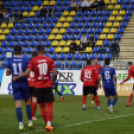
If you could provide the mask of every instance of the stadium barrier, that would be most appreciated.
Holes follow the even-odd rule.
[[[62,70],[59,72],[63,73],[64,76],[68,78],[67,82],[62,76],[58,76],[57,78],[59,82],[58,89],[58,90],[62,92],[63,95],[82,95],[82,82],[80,80],[80,75],[81,71],[73,70]],[[134,82],[132,78],[130,78],[130,80],[122,85],[118,84],[122,81],[127,77],[128,73],[128,71],[124,70],[118,70],[116,71],[117,77],[117,91],[119,96],[126,96],[130,95],[132,88]],[[3,70],[0,70],[0,95],[5,94],[5,95],[9,95],[12,94],[12,82],[11,84],[12,79],[11,76],[6,76],[5,72],[7,71]],[[103,89],[99,89],[98,92],[99,95],[104,95]],[[55,91],[53,91],[55,95],[56,95]]]

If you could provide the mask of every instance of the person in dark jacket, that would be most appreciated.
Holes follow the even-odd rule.
[[[3,1],[1,1],[0,8],[0,10],[5,9],[5,3],[4,5]]]
[[[45,7],[44,5],[40,11],[40,13],[39,17],[43,17],[46,18],[46,15],[47,11]]]
[[[113,42],[110,47],[112,52],[113,57],[113,61],[114,63],[114,59],[116,55],[118,60],[120,49],[119,44],[115,41],[117,40],[114,40],[114,44]]]
[[[88,40],[88,45],[89,47],[91,43],[92,45],[92,51],[94,49],[95,43],[95,39],[94,34],[91,34]]]
[[[0,10],[0,26],[2,21],[2,20],[4,16],[2,12]]]
[[[98,10],[99,4],[100,4],[98,0],[94,0],[93,7],[94,9],[95,7],[97,11]]]
[[[53,17],[53,8],[50,6],[48,11],[48,15],[49,17]]]
[[[21,12],[19,11],[16,21],[18,22],[19,19],[22,23],[23,21],[23,16]]]
[[[104,0],[100,0],[99,6],[101,11],[102,9],[103,11],[104,6],[105,8],[105,4]]]
[[[75,53],[73,52],[77,51],[77,45],[74,39],[70,45],[70,52]]]

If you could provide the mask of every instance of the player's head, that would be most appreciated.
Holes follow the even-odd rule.
[[[38,53],[36,52],[32,52],[32,58],[34,58],[38,56]]]
[[[133,64],[132,62],[128,62],[128,66],[130,69]]]
[[[14,54],[17,55],[21,55],[22,53],[22,47],[19,45],[15,45],[14,48]]]
[[[108,65],[110,64],[110,59],[106,58],[105,60],[105,64]]]
[[[114,43],[116,43],[116,40],[114,40]]]
[[[92,63],[91,59],[88,59],[87,61],[87,65],[91,65],[91,61]]]
[[[93,61],[95,65],[98,63],[98,59],[96,58],[94,58],[94,61]]]
[[[37,48],[37,53],[40,54],[44,54],[44,46],[42,45],[38,45]]]

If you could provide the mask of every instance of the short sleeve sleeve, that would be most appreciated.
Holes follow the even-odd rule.
[[[32,60],[28,63],[28,67],[26,68],[33,70],[33,64]]]
[[[50,67],[51,65],[51,70],[54,68],[56,68],[54,61],[51,59],[51,63]]]
[[[11,70],[11,68],[10,59],[7,64],[7,70]]]

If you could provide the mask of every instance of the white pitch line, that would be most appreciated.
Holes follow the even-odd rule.
[[[75,126],[88,123],[97,122],[109,120],[120,118],[124,117],[133,116],[134,114],[127,114],[129,115],[124,115],[112,117],[107,118],[103,119],[94,120],[82,122],[78,123],[70,124],[63,126],[53,127],[55,128],[59,128],[68,127]],[[22,134],[28,134],[41,132],[45,130],[46,129],[39,129],[41,130],[37,130],[33,132],[21,133]]]

